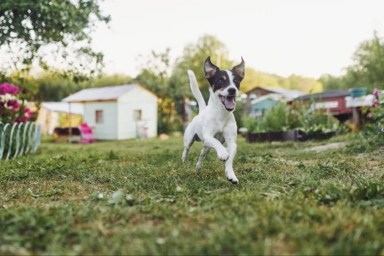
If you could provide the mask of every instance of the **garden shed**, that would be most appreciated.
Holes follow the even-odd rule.
[[[304,95],[305,93],[301,91],[297,90],[287,89],[279,87],[263,86],[257,86],[246,93],[248,97],[252,99],[255,98],[271,94],[278,94],[282,96],[285,100],[286,102],[291,101],[297,97]]]
[[[350,91],[346,90],[331,90],[320,93],[309,94],[301,96],[296,98],[295,101],[300,101],[305,103],[307,102],[312,103],[314,109],[327,109],[331,114],[337,118],[342,121],[349,119],[352,115],[352,108],[346,106],[346,97],[351,95]]]
[[[89,125],[93,130],[94,138],[101,140],[119,140],[137,138],[145,138],[157,136],[157,96],[145,88],[138,84],[130,84],[125,85],[102,87],[84,89],[62,100],[70,105],[73,103],[82,103],[84,110],[83,121]]]
[[[268,109],[272,107],[280,101],[282,100],[283,96],[279,94],[272,93],[262,96],[258,97],[250,101],[250,108],[249,106],[250,112],[250,116],[255,117],[260,116]]]

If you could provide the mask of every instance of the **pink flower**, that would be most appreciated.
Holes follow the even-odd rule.
[[[28,108],[26,108],[25,107],[23,116],[20,117],[16,119],[16,122],[26,122],[30,120],[33,116],[33,112]]]
[[[18,111],[19,107],[20,107],[20,103],[16,100],[11,100],[7,102],[7,107],[14,110],[15,112]]]
[[[11,84],[9,83],[4,83],[0,85],[0,95],[10,94],[12,95],[16,95],[19,91],[19,87]]]
[[[376,99],[379,99],[379,92],[377,88],[376,87],[373,91],[373,94]]]

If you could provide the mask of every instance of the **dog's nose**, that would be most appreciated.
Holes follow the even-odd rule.
[[[232,88],[229,88],[228,90],[228,94],[232,96],[235,96],[236,94],[236,89]]]

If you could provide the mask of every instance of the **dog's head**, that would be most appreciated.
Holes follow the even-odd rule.
[[[240,64],[233,67],[232,70],[222,70],[211,62],[210,57],[208,57],[205,62],[204,67],[205,76],[209,82],[211,87],[212,91],[221,102],[224,108],[228,111],[234,111],[236,104],[236,98],[238,95],[240,86],[240,82],[243,80],[245,67],[244,66],[244,60],[242,59]]]

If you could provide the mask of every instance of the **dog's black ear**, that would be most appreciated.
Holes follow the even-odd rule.
[[[244,78],[245,70],[245,64],[243,58],[241,58],[241,63],[238,65],[233,67],[232,70],[233,73],[238,76],[242,79]]]
[[[210,57],[210,56],[205,60],[204,67],[205,77],[208,79],[214,76],[215,74],[219,69],[219,67],[218,67],[211,62]]]

